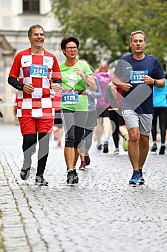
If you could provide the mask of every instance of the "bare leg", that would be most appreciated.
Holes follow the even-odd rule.
[[[126,126],[127,125],[123,125],[119,126],[119,132],[122,137],[124,137],[124,135],[128,134],[128,132]]]
[[[78,150],[74,148],[75,155],[73,165],[74,168],[76,165],[78,160],[79,154]]]
[[[85,156],[82,154],[80,154],[81,163],[83,161],[85,161]]]
[[[64,150],[65,161],[67,166],[67,170],[72,169],[73,169],[74,166],[75,152],[73,147],[65,147]]]
[[[106,140],[110,138],[111,128],[111,122],[109,118],[110,117],[104,117],[103,120],[103,125],[104,131],[103,129],[104,135],[104,137]]]
[[[101,140],[103,132],[102,118],[99,119],[98,117],[97,122],[97,126],[95,128],[95,133],[97,141],[97,143],[101,143]]]
[[[142,170],[142,168],[144,164],[148,154],[149,146],[149,136],[147,136],[140,134],[139,149],[139,164],[138,166],[139,170]]]
[[[58,139],[59,142],[61,142],[63,134],[63,128],[59,128]]]
[[[131,163],[132,164],[133,170],[137,170],[139,169],[138,164],[139,166],[139,136],[140,138],[139,128],[132,128],[128,130],[129,136],[128,152]]]

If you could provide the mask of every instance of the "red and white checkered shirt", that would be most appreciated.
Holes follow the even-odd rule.
[[[20,83],[27,84],[32,84],[34,88],[33,93],[29,94],[22,91],[18,91],[17,104],[17,117],[49,117],[54,116],[54,108],[53,106],[54,92],[51,87],[51,81],[61,80],[61,75],[59,66],[56,57],[50,53],[45,50],[43,55],[33,55],[30,48],[25,50],[18,53],[15,58],[9,74],[12,77],[17,78]]]

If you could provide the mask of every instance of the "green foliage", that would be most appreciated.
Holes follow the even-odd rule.
[[[148,42],[146,49],[147,53],[155,55],[162,63],[164,57],[167,53],[167,19],[166,15],[167,5],[167,1],[159,0],[90,0],[79,1],[77,0],[51,0],[52,7],[52,11],[59,20],[62,27],[61,34],[62,37],[67,36],[72,34],[78,37],[80,41],[80,58],[84,58],[90,62],[94,66],[102,59],[111,62],[118,58],[121,55],[129,51],[129,36],[132,31],[141,29],[146,33]]]

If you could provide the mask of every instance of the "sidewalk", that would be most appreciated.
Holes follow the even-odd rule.
[[[96,150],[94,141],[91,151],[91,162],[86,171],[79,171],[79,185],[72,187],[66,186],[66,169],[63,152],[63,147],[57,148],[54,140],[50,140],[50,151],[45,176],[49,183],[49,187],[39,187],[34,184],[34,180],[36,169],[36,155],[38,154],[33,155],[33,162],[30,179],[26,182],[21,180],[19,175],[22,164],[22,139],[18,125],[7,125],[0,123],[0,252],[102,252],[126,252],[133,251],[138,252],[142,251],[147,252],[166,252],[167,241],[167,155],[154,155],[150,153],[145,165],[144,174],[146,185],[138,187],[130,187],[128,183],[132,170],[127,153],[122,151],[118,156],[111,153],[105,154]]]

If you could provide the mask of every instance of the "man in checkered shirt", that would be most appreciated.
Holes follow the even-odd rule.
[[[28,36],[31,46],[31,47],[18,53],[14,59],[8,78],[8,83],[18,90],[17,105],[17,114],[20,125],[21,132],[23,136],[23,145],[22,145],[24,156],[23,166],[20,175],[23,180],[29,179],[32,155],[35,151],[35,147],[38,139],[39,143],[38,158],[37,170],[36,174],[35,183],[41,185],[48,185],[48,183],[43,176],[47,160],[49,149],[49,133],[53,125],[54,113],[54,108],[53,104],[54,92],[51,87],[54,82],[54,90],[59,90],[61,83],[61,76],[59,66],[56,57],[43,48],[44,40],[44,29],[39,25],[32,25],[28,31]]]

